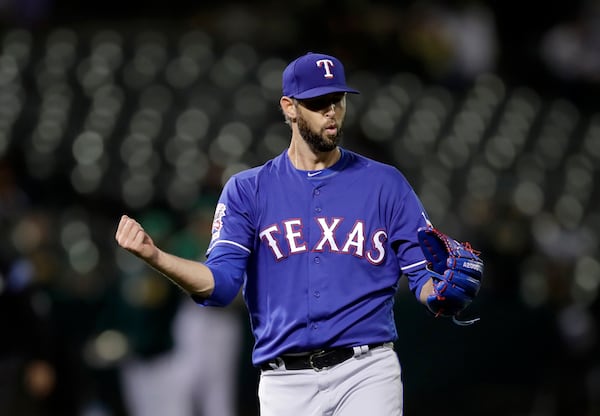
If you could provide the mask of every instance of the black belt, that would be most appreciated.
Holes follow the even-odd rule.
[[[299,355],[283,355],[274,360],[261,364],[260,367],[263,371],[272,370],[279,367],[282,362],[287,370],[294,370],[313,369],[317,371],[339,364],[349,359],[355,355],[353,346],[347,348],[343,348],[324,350],[320,350],[310,353]],[[384,341],[379,343],[367,344],[369,350],[385,345]]]

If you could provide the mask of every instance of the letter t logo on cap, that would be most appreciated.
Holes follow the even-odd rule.
[[[319,68],[324,67],[325,69],[325,73],[324,77],[327,78],[333,78],[334,76],[330,69],[330,68],[334,66],[333,62],[331,60],[327,59],[322,59],[317,61],[316,60],[316,64]]]
[[[288,64],[284,70],[282,76],[282,91],[284,96],[291,97],[301,100],[308,99],[333,93],[345,92],[346,93],[358,94],[358,91],[349,87],[346,83],[344,67],[341,61],[335,57],[328,55],[310,52],[297,58]]]

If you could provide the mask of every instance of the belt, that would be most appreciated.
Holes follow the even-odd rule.
[[[264,371],[272,370],[279,367],[284,363],[286,370],[296,370],[311,369],[318,371],[341,363],[355,356],[355,347],[343,348],[320,350],[310,353],[298,355],[283,355],[274,360],[269,361],[260,365],[260,368]],[[380,347],[387,343],[381,342],[380,343],[368,344],[368,349],[359,348],[365,352],[372,349]]]

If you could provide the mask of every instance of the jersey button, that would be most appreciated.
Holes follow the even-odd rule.
[[[315,298],[319,298],[320,296],[320,292],[318,291],[314,291],[313,294]]]
[[[314,258],[314,262],[318,264],[320,263],[320,256],[319,258],[318,256]]]
[[[316,207],[315,210],[315,212],[319,213],[319,211],[320,213],[322,209],[320,207]]]
[[[320,191],[319,189],[315,189],[314,191],[314,195],[320,195]]]

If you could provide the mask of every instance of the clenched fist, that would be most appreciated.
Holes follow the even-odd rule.
[[[118,226],[115,237],[118,244],[123,248],[151,264],[158,254],[158,249],[155,245],[151,237],[146,233],[141,225],[135,220],[123,214]]]

